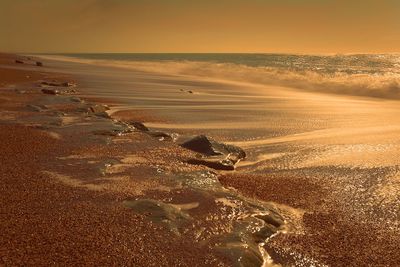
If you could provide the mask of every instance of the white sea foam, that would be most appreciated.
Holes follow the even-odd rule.
[[[289,62],[283,57],[281,62],[277,58],[273,64],[250,64],[246,61],[245,63],[219,62],[211,60],[207,61],[194,61],[183,59],[179,61],[173,60],[116,60],[111,57],[105,59],[68,57],[64,56],[44,56],[47,58],[67,61],[135,69],[140,71],[176,75],[204,77],[229,81],[281,86],[310,91],[315,91],[319,92],[396,99],[400,99],[400,55],[377,55],[371,56],[361,55],[352,57],[339,55],[336,61],[331,56],[326,59],[322,57],[318,60],[312,60],[308,57],[295,59]]]

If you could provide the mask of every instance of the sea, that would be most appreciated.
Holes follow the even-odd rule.
[[[400,54],[355,54],[345,55],[341,54],[329,55],[274,54],[206,53],[91,53],[87,54],[61,54],[64,56],[93,61],[104,62],[113,62],[123,64],[130,64],[143,70],[209,77],[221,78],[253,83],[289,86],[304,90],[318,91],[322,92],[396,99],[400,98]]]

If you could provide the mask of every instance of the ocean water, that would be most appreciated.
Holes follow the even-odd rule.
[[[319,55],[301,55],[279,54],[252,54],[194,53],[191,54],[181,53],[104,53],[102,54],[63,54],[67,56],[89,59],[109,60],[132,61],[163,62],[210,62],[218,64],[234,64],[252,67],[274,68],[283,70],[298,71],[314,71],[318,73],[333,74],[340,72],[350,74],[383,74],[389,72],[400,74],[400,55],[390,54],[370,54],[348,55],[331,55],[327,56]]]
[[[192,75],[268,85],[277,85],[312,91],[331,93],[398,99],[400,98],[400,54],[369,54],[347,55],[301,55],[279,54],[184,54],[177,53],[173,54],[151,54],[130,53],[112,54],[62,54],[66,56],[86,60],[101,62],[113,62],[123,65],[127,65],[150,72],[173,73],[180,75]]]

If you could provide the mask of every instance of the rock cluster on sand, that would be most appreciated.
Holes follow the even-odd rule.
[[[192,138],[182,143],[181,146],[185,148],[199,153],[207,157],[198,159],[192,159],[188,160],[188,163],[198,165],[204,165],[214,169],[221,170],[234,170],[235,164],[246,157],[244,150],[239,147],[218,142],[204,135],[200,135]]]

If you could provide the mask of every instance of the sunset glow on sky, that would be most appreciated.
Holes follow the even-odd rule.
[[[400,1],[396,0],[169,0],[0,0],[0,51],[17,52],[246,52],[330,53],[369,53],[400,52]]]

